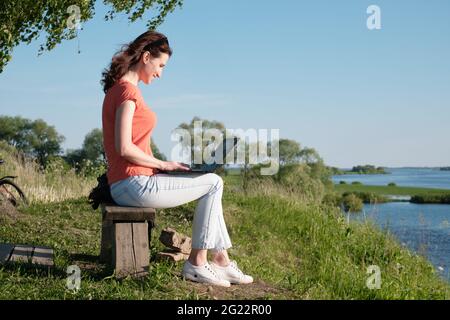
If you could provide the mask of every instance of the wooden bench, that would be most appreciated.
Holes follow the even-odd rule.
[[[117,278],[123,278],[129,275],[135,277],[139,277],[147,275],[149,270],[149,248],[151,236],[151,230],[154,226],[156,209],[150,208],[124,207],[108,204],[102,204],[102,231],[101,242],[100,261],[108,264],[113,267]]]
[[[53,257],[53,249],[46,247],[40,247],[29,245],[23,245],[4,243],[0,243],[0,264],[16,263],[18,262],[23,263],[27,263],[39,266],[50,268],[54,266]]]

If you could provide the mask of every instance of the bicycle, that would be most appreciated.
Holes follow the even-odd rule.
[[[5,176],[0,179],[0,196],[3,195],[12,205],[16,207],[22,204],[28,204],[27,198],[22,190],[13,182],[10,180],[18,177],[16,176]],[[4,160],[0,159],[0,165],[4,163]]]

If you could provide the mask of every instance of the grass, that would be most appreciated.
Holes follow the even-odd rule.
[[[53,162],[45,172],[40,169],[37,163],[28,159],[23,159],[15,149],[4,142],[0,140],[0,159],[4,159],[5,163],[0,166],[0,177],[7,176],[18,176],[14,181],[23,191],[31,203],[45,203],[58,202],[70,199],[81,197],[87,194],[97,182],[95,178],[83,177],[76,174],[74,169],[66,169],[61,162]]]
[[[151,268],[149,276],[141,280],[126,279],[121,281],[115,280],[111,270],[97,262],[100,242],[100,213],[91,209],[83,197],[52,203],[36,203],[24,210],[17,220],[4,219],[0,227],[0,243],[13,243],[49,246],[55,249],[55,269],[48,271],[20,264],[0,267],[0,299],[210,299],[214,298],[233,299],[448,299],[450,295],[450,286],[438,277],[432,265],[422,257],[414,254],[399,245],[390,234],[381,231],[373,225],[346,221],[339,211],[334,208],[302,200],[289,193],[275,192],[272,186],[259,185],[257,190],[244,193],[235,177],[227,177],[223,203],[225,216],[233,244],[230,254],[246,272],[254,276],[256,283],[248,286],[234,286],[229,289],[210,289],[206,286],[184,281],[180,276],[182,265],[153,261],[157,252],[163,249],[157,238],[164,227],[171,226],[183,233],[190,234],[195,202],[172,209],[158,210],[155,230],[152,235]],[[66,268],[73,264],[80,266],[82,273],[81,289],[76,293],[66,289]],[[381,268],[382,285],[380,290],[367,289],[367,267],[377,265]]]
[[[256,279],[254,284],[246,286],[234,286],[229,289],[210,288],[204,285],[184,281],[180,275],[182,263],[155,262],[156,253],[164,249],[158,238],[162,229],[169,226],[184,234],[190,234],[195,207],[195,202],[171,209],[158,210],[155,229],[152,234],[150,275],[140,280],[128,279],[116,281],[112,270],[98,262],[101,220],[99,211],[93,211],[86,198],[96,179],[84,178],[57,166],[43,174],[33,163],[17,161],[17,156],[0,145],[5,164],[0,167],[0,173],[20,175],[18,182],[33,202],[16,216],[0,211],[0,242],[53,247],[55,254],[55,268],[46,270],[24,264],[0,265],[0,299],[255,299],[449,299],[450,284],[439,278],[433,266],[424,258],[414,254],[399,245],[392,236],[367,223],[348,222],[336,208],[320,204],[310,192],[296,193],[294,189],[267,182],[248,183],[249,189],[244,192],[240,176],[225,176],[225,189],[223,201],[224,213],[233,244],[229,254],[242,268]],[[75,292],[68,290],[66,268],[74,264],[81,268],[81,289]],[[382,285],[380,290],[367,289],[367,268],[372,265],[380,266]],[[355,188],[367,188],[367,186],[344,186]]]
[[[446,189],[422,188],[410,187],[388,186],[359,185],[337,184],[333,186],[335,190],[341,193],[350,192],[369,192],[381,195],[389,195],[406,196],[410,196],[422,194],[433,195],[440,195],[444,193],[450,193],[450,190]]]

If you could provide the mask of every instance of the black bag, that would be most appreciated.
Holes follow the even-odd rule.
[[[107,178],[106,173],[105,173],[97,178],[98,184],[97,186],[92,189],[88,197],[89,200],[88,200],[94,210],[98,208],[101,203],[108,203],[115,204],[115,203],[111,195],[110,188]]]

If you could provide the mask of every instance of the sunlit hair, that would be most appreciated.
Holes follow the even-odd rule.
[[[167,37],[160,33],[153,31],[147,31],[128,44],[123,46],[120,51],[113,56],[110,66],[102,71],[102,77],[101,84],[105,93],[112,87],[117,80],[118,80],[135,65],[138,63],[143,53],[149,51],[153,58],[157,58],[161,56],[161,53],[165,53],[171,56],[172,52]]]

